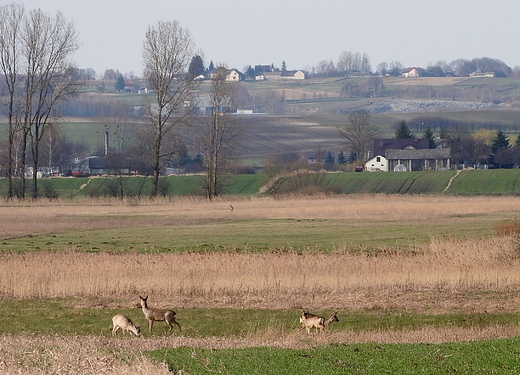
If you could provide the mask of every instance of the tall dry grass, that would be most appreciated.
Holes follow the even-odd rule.
[[[76,375],[97,374],[132,375],[164,375],[171,374],[168,370],[167,366],[153,361],[139,352],[120,345],[117,341],[105,339],[100,337],[71,337],[20,335],[0,335],[0,374],[10,375],[15,374],[33,375],[50,374]]]
[[[137,294],[149,294],[167,306],[186,307],[222,307],[284,309],[317,308],[357,309],[376,308],[398,308],[418,311],[427,307],[437,311],[459,310],[474,311],[517,311],[518,299],[512,292],[520,288],[519,262],[516,243],[509,235],[477,240],[444,238],[433,239],[429,244],[417,247],[409,252],[391,252],[374,256],[339,252],[331,255],[268,252],[261,254],[231,253],[136,254],[80,253],[73,252],[55,253],[3,254],[0,258],[0,295],[9,298],[37,298],[81,296],[93,300],[114,300],[130,306],[138,302]],[[507,302],[500,302],[504,293],[513,294]],[[490,290],[498,294],[482,293]]]

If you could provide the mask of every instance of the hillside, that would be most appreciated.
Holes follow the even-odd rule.
[[[338,152],[343,149],[342,139],[338,135],[337,127],[347,125],[348,114],[355,110],[364,109],[370,112],[373,123],[379,127],[382,137],[393,137],[395,124],[403,120],[410,123],[419,118],[440,118],[472,124],[473,129],[487,126],[492,129],[502,126],[506,133],[516,135],[520,128],[520,80],[516,78],[498,78],[476,79],[449,77],[434,78],[354,77],[350,78],[314,78],[303,81],[270,81],[241,83],[240,101],[245,108],[256,108],[256,104],[265,104],[258,107],[276,109],[280,114],[269,113],[249,115],[235,115],[242,129],[241,137],[236,143],[240,160],[245,164],[260,166],[266,157],[283,153],[309,154],[319,150]],[[59,122],[60,127],[69,140],[86,146],[91,154],[97,155],[103,147],[107,121],[123,131],[127,142],[145,120],[138,117],[127,117],[114,120],[103,117],[68,117]],[[103,94],[88,89],[89,100],[123,101],[137,109],[143,101],[143,97],[137,94]],[[377,79],[379,90],[376,96],[370,90],[372,79]],[[278,101],[276,108],[264,106],[268,99]],[[209,83],[205,82],[200,87],[201,93],[207,92]],[[189,129],[178,129],[183,138],[189,133]],[[111,142],[121,141],[112,136]],[[420,129],[411,129],[421,135]],[[190,148],[189,153],[193,154],[197,151]],[[185,138],[189,148],[191,141]],[[6,121],[0,119],[0,125]]]

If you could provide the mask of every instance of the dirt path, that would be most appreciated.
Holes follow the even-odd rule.
[[[457,170],[456,175],[455,175],[452,177],[450,179],[446,187],[442,192],[443,193],[445,193],[450,187],[453,181],[462,171],[463,170]]]

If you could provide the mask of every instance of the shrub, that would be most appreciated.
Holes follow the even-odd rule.
[[[512,220],[508,220],[500,223],[495,226],[495,231],[496,235],[501,236],[519,236],[520,234],[520,220],[516,219]]]

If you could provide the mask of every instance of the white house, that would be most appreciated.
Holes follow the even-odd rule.
[[[241,81],[242,73],[235,69],[231,69],[227,71],[226,80],[227,81]]]
[[[422,68],[414,67],[409,67],[411,68],[407,68],[403,71],[402,76],[407,77],[419,77],[423,75],[424,74],[424,70]]]
[[[492,72],[482,72],[480,68],[477,71],[470,73],[470,77],[475,78],[493,78],[495,77],[495,73],[491,71]]]
[[[384,171],[384,172],[388,171],[388,161],[384,156],[378,155],[369,160],[365,163],[365,170],[369,172],[371,172]]]

